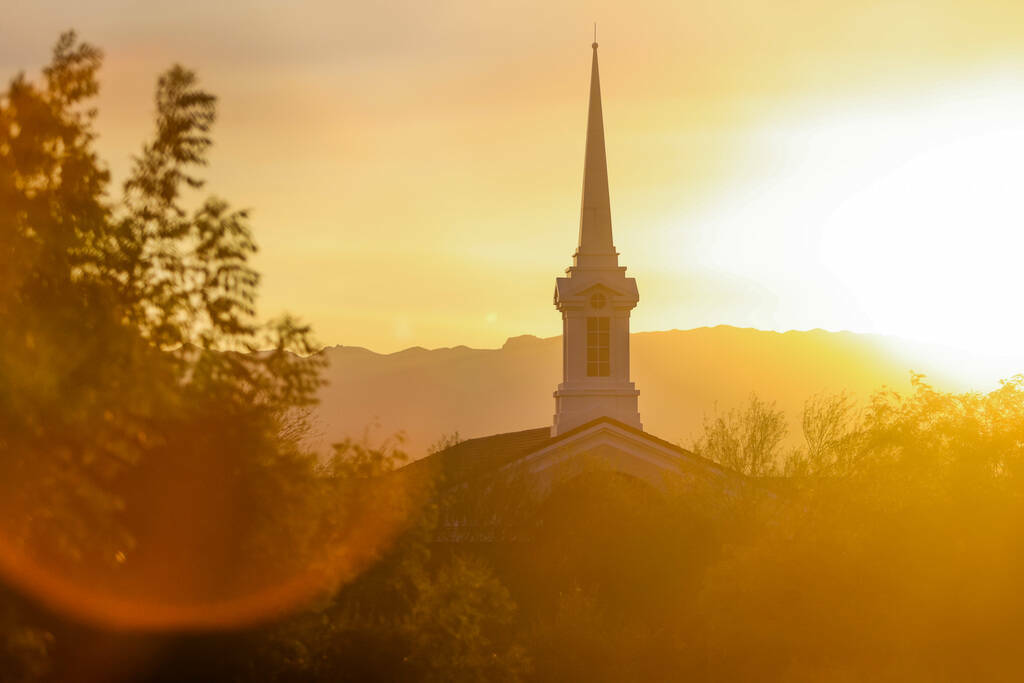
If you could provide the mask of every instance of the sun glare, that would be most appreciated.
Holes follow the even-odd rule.
[[[846,102],[767,122],[750,135],[757,166],[729,191],[723,192],[698,221],[702,241],[716,269],[754,277],[779,292],[802,292],[788,300],[804,301],[804,309],[790,312],[790,319],[776,321],[779,327],[822,327],[888,334],[964,349],[985,356],[1017,355],[1024,346],[1024,321],[1018,313],[1024,277],[1019,264],[1024,250],[1024,206],[1021,189],[1024,178],[1024,76],[997,76],[957,83],[932,91],[851,104]]]

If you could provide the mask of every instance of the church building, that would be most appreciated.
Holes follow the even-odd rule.
[[[673,479],[699,477],[727,482],[737,475],[704,458],[644,431],[638,406],[639,391],[630,378],[630,313],[640,300],[636,280],[620,265],[613,238],[598,61],[598,43],[593,48],[581,209],[577,248],[563,277],[556,278],[554,304],[562,317],[562,380],[554,391],[554,413],[551,426],[466,440],[412,464],[422,468],[432,464],[445,472],[445,486],[463,486],[476,479],[509,470],[526,475],[533,490],[547,490],[557,481],[596,463],[603,468],[660,488]]]

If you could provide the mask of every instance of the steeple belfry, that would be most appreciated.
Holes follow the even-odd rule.
[[[566,277],[557,278],[554,301],[563,318],[563,380],[554,393],[556,407],[552,434],[557,435],[597,418],[610,417],[634,427],[642,428],[637,406],[639,393],[629,378],[629,315],[639,300],[635,279],[625,276],[625,267],[620,267],[613,242],[596,40],[592,45],[593,53],[578,247]]]
[[[617,255],[613,244],[606,154],[598,61],[598,42],[591,44],[593,49],[589,104],[578,249],[573,259],[576,266],[602,265],[617,265]]]

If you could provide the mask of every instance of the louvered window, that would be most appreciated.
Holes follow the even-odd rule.
[[[609,351],[609,339],[610,319],[606,317],[587,317],[587,376],[603,377],[610,375]]]

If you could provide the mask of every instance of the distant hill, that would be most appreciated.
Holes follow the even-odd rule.
[[[818,392],[847,390],[863,398],[884,385],[908,391],[910,370],[926,374],[934,385],[947,391],[970,388],[969,378],[983,377],[981,389],[992,388],[994,371],[966,353],[882,336],[817,330],[780,333],[720,326],[692,330],[637,333],[631,336],[632,377],[640,391],[640,411],[646,432],[688,446],[700,429],[704,414],[739,406],[754,391],[766,400],[774,400],[795,420],[806,398]],[[409,454],[419,458],[439,436],[456,431],[464,438],[550,425],[554,408],[552,393],[561,377],[561,338],[518,337],[510,338],[501,349],[473,349],[463,346],[430,350],[415,347],[385,356],[360,347],[335,346],[325,349],[329,364],[315,417],[316,445],[322,449],[346,436],[358,437],[374,424],[371,437],[374,441],[399,430],[406,432]]]

